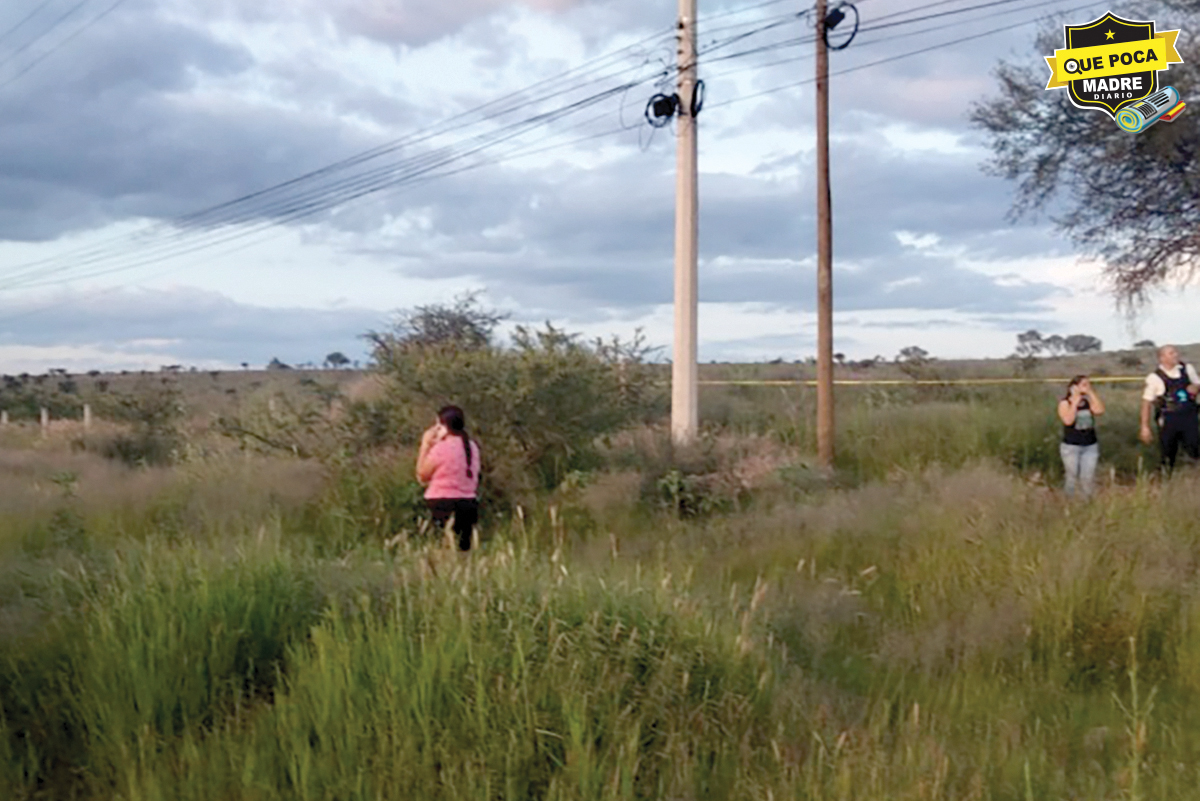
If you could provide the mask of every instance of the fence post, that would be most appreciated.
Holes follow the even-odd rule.
[[[9,416],[7,410],[2,410],[4,411],[0,411],[0,426],[7,426],[9,422]]]
[[[85,431],[90,429],[92,425],[92,410],[90,404],[85,403],[83,407],[83,424]]]
[[[41,437],[47,437],[49,432],[50,417],[48,408],[42,407],[40,411],[40,417]]]

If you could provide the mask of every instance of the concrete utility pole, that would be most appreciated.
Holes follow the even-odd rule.
[[[678,43],[677,63],[679,108],[678,113],[676,230],[675,253],[674,333],[671,422],[673,440],[678,444],[685,444],[694,440],[698,432],[698,368],[697,364],[698,266],[698,152],[696,119],[694,113],[697,82],[696,0],[679,0]]]
[[[827,0],[816,0],[816,69],[817,185],[817,302],[818,324],[817,359],[817,433],[818,461],[823,468],[832,469],[834,461],[834,430],[832,259],[832,220],[829,166],[829,91],[828,48],[825,35],[826,27]]]

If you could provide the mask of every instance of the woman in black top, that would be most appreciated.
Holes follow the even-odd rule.
[[[1104,413],[1104,405],[1093,388],[1087,376],[1080,375],[1073,378],[1068,386],[1067,394],[1058,404],[1058,414],[1064,428],[1060,452],[1066,476],[1065,489],[1068,496],[1073,495],[1077,486],[1085,496],[1091,495],[1094,487],[1094,477],[1099,455],[1099,449],[1095,426],[1095,418]]]

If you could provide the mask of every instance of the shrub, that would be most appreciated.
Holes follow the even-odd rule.
[[[913,380],[935,380],[939,378],[937,370],[932,366],[933,358],[923,349],[917,346],[910,346],[902,349],[896,358],[896,362],[901,372]]]
[[[655,483],[662,504],[674,514],[681,518],[700,517],[729,509],[731,501],[714,491],[710,481],[704,476],[686,474],[677,469],[672,469]]]
[[[1142,359],[1138,354],[1131,352],[1126,352],[1118,356],[1117,360],[1120,365],[1128,368],[1137,369],[1142,366]]]
[[[465,409],[470,430],[479,437],[485,452],[485,476],[490,464],[504,466],[516,481],[520,470],[527,471],[534,484],[553,489],[569,472],[597,465],[596,439],[656,415],[662,408],[661,394],[645,361],[648,350],[642,340],[587,343],[548,324],[544,330],[517,329],[510,348],[487,345],[466,348],[453,343],[413,344],[396,335],[375,335],[374,365],[388,386],[387,397],[376,404],[373,414],[387,418],[387,427],[400,441],[414,443],[442,405],[453,403]]]
[[[186,413],[180,390],[170,381],[160,384],[140,383],[129,393],[103,396],[97,399],[100,413],[108,418],[129,424],[132,429],[101,439],[98,443],[84,437],[78,441],[80,447],[86,450],[94,450],[104,456],[131,465],[163,465],[173,462],[184,441],[181,425]]]

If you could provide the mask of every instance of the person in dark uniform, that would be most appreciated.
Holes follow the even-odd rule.
[[[1094,477],[1099,455],[1098,439],[1095,426],[1095,418],[1105,412],[1103,401],[1098,397],[1087,376],[1081,375],[1072,379],[1068,386],[1066,396],[1058,402],[1058,414],[1063,426],[1063,438],[1059,448],[1065,472],[1065,491],[1068,496],[1073,495],[1077,488],[1086,496],[1090,496],[1094,489]]]
[[[1148,445],[1152,440],[1150,421],[1153,409],[1158,428],[1162,467],[1169,472],[1174,469],[1180,446],[1192,459],[1200,459],[1200,420],[1198,416],[1197,395],[1200,390],[1200,379],[1194,366],[1181,362],[1176,347],[1167,345],[1158,350],[1159,363],[1156,370],[1147,376],[1141,407],[1140,440]]]

